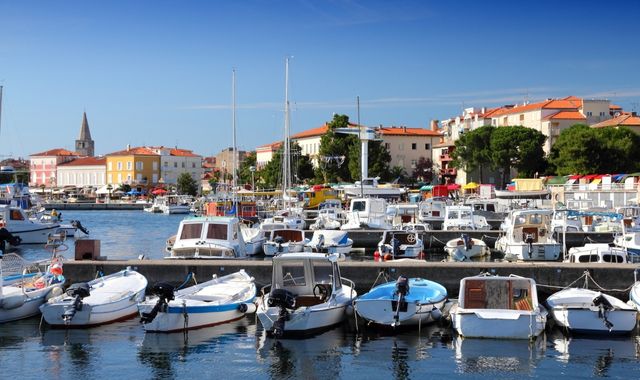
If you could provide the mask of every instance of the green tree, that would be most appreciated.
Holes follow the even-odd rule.
[[[350,152],[353,146],[359,143],[357,136],[353,135],[341,134],[335,132],[335,128],[347,128],[349,125],[349,116],[336,114],[328,125],[328,130],[321,138],[319,153],[318,162],[323,178],[323,182],[352,181],[351,172],[349,166],[349,160]]]
[[[256,152],[254,151],[248,154],[242,162],[238,170],[238,184],[250,184],[252,181],[252,174],[251,167],[256,168],[257,156]],[[253,173],[255,181],[255,173]]]
[[[369,141],[368,146],[368,175],[371,177],[379,177],[384,181],[388,181],[392,178],[390,171],[389,164],[391,160],[391,155],[381,141]],[[361,151],[361,143],[358,141],[350,147],[348,159],[348,165],[350,174],[352,179],[361,179],[361,169],[360,165]]]
[[[455,143],[455,148],[451,154],[454,160],[453,165],[457,168],[461,168],[468,172],[479,169],[479,182],[483,183],[483,167],[494,167],[492,156],[491,146],[490,146],[493,133],[496,128],[492,126],[483,126],[474,130],[464,133],[460,137]]]
[[[435,170],[434,168],[434,164],[431,158],[420,157],[417,162],[415,167],[411,175],[414,182],[432,183],[434,177]]]
[[[407,181],[408,176],[404,168],[400,166],[395,166],[390,169],[390,176],[393,182],[400,183],[406,183]]]
[[[183,173],[178,177],[176,186],[178,194],[186,194],[194,196],[196,195],[198,190],[198,186],[196,182],[189,173]]]
[[[497,128],[492,132],[490,146],[492,160],[494,168],[503,168],[503,173],[502,184],[504,185],[512,167],[518,170],[518,177],[530,177],[534,176],[536,172],[543,172],[546,168],[546,164],[543,147],[546,137],[539,131],[521,126],[507,126]]]
[[[290,146],[291,160],[292,180],[301,182],[305,180],[313,179],[315,174],[310,160],[308,156],[300,154],[301,148],[297,142],[292,142]],[[274,154],[272,158],[263,169],[257,173],[262,184],[267,188],[275,188],[282,184],[282,161],[284,149],[282,145]]]

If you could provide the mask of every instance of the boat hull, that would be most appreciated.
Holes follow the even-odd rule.
[[[524,243],[520,244],[507,242],[504,236],[496,242],[496,249],[505,253],[505,258],[512,260],[535,261],[556,261],[559,259],[562,247],[559,243],[543,244],[539,244],[535,243],[530,246]]]
[[[49,235],[55,233],[60,226],[59,224],[53,224],[55,225],[42,226],[29,230],[24,229],[20,228],[13,230],[11,228],[7,228],[10,233],[15,236],[20,237],[21,241],[21,244],[47,244]]]
[[[306,335],[313,334],[332,327],[344,321],[346,317],[345,309],[346,311],[347,303],[318,308],[313,307],[307,308],[300,308],[290,314],[290,319],[285,323],[284,336],[297,335]],[[262,325],[269,334],[273,334],[274,324],[278,319],[279,309],[275,307],[265,307],[262,302],[258,308],[257,315]]]
[[[397,304],[390,299],[382,299],[378,300],[355,300],[355,308],[359,316],[375,324],[386,326],[398,325],[407,326],[412,326],[431,323],[436,321],[437,319],[432,312],[434,308],[441,311],[446,301],[445,299],[438,302],[430,303],[412,303],[408,302],[406,309],[402,308],[398,315],[398,321],[395,320],[396,309],[394,306]]]
[[[158,313],[154,320],[143,325],[146,332],[174,332],[213,326],[237,320],[245,316],[245,313],[239,311],[240,303],[220,306],[201,306],[203,307],[191,306],[184,307],[171,303],[166,312]],[[153,309],[155,302],[151,303],[142,303],[138,305],[138,311],[140,314],[149,312]]]
[[[539,335],[545,328],[547,313],[540,310],[532,312],[511,311],[503,310],[464,310],[454,307],[451,313],[453,325],[458,334],[464,337],[471,338],[514,339],[533,339]]]
[[[603,318],[599,318],[599,311],[597,307],[590,309],[577,309],[557,307],[549,310],[556,324],[575,333],[590,334],[608,334],[621,335],[630,334],[635,327],[637,315],[637,310],[612,310],[607,313],[607,320],[613,324],[611,331],[605,324]]]
[[[0,323],[4,323],[34,316],[40,313],[39,307],[46,302],[46,295],[56,286],[49,286],[49,287],[29,292],[25,295],[20,291],[18,291],[7,294],[8,286],[3,289],[4,294],[0,303]],[[12,298],[16,297],[21,298],[22,305],[15,307],[9,306],[7,300],[10,296]]]

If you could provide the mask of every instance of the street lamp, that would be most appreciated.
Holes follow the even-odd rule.
[[[256,167],[254,166],[250,166],[249,169],[250,173],[251,171],[252,186],[252,190],[255,194],[255,189],[254,174],[256,170]]]

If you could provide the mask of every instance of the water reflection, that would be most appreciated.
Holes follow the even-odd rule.
[[[13,322],[0,324],[0,349],[18,349],[31,338],[37,337],[41,334],[38,329],[39,317],[34,317]]]
[[[458,372],[465,373],[485,373],[489,372],[504,373],[518,373],[531,375],[535,369],[539,361],[543,359],[546,347],[546,339],[543,333],[533,343],[527,340],[477,339],[465,339],[457,336],[454,341],[456,364]]]
[[[252,323],[250,318],[243,318],[241,320],[212,327],[173,333],[145,333],[137,354],[138,361],[151,369],[154,378],[176,378],[176,365],[187,362],[190,356],[200,354],[228,354],[227,346],[232,345],[238,341],[239,337],[252,335],[252,326],[255,328],[255,323]]]
[[[341,373],[343,350],[348,347],[349,333],[347,327],[338,327],[313,337],[304,339],[276,339],[268,337],[263,329],[258,330],[256,337],[257,360],[267,366],[269,377],[274,379],[306,377],[314,377],[339,378]]]
[[[608,377],[612,366],[615,362],[628,361],[637,361],[640,357],[640,342],[638,337],[608,337],[586,336],[574,337],[563,334],[561,329],[555,328],[549,332],[549,339],[557,353],[556,360],[565,364],[574,363],[579,363],[586,364],[592,367],[592,375],[600,377]]]

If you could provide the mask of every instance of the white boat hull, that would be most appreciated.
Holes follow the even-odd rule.
[[[370,300],[366,299],[359,299],[355,301],[355,308],[359,316],[367,320],[380,325],[391,325],[396,322],[395,317],[396,313],[389,299]],[[435,307],[441,311],[447,299],[443,299],[442,301],[434,303],[426,303],[422,304],[412,303],[407,303],[407,310],[399,312],[397,321],[400,325],[407,326],[411,326],[421,324],[427,324],[435,321],[432,312]]]
[[[345,309],[349,303],[346,302],[320,307],[299,308],[290,314],[290,318],[285,324],[285,334],[292,334],[305,335],[314,333],[338,324],[344,321],[346,317]],[[279,308],[275,307],[267,308],[264,302],[258,303],[258,310],[257,314],[260,321],[265,330],[271,333],[278,318]]]
[[[505,253],[505,258],[513,260],[534,261],[556,261],[559,259],[562,246],[558,243],[552,243],[548,244],[540,243],[533,243],[530,248],[529,244],[523,243],[509,243],[505,237],[501,237],[496,243],[496,249]]]
[[[88,282],[90,289],[90,295],[82,300],[82,307],[77,309],[72,319],[65,321],[61,316],[74,305],[75,298],[65,294],[51,299],[40,308],[44,318],[47,323],[54,326],[77,327],[90,327],[124,320],[134,317],[137,313],[137,303],[144,299],[147,282],[146,278],[135,271],[126,270]]]
[[[50,224],[48,225],[35,225],[33,229],[24,229],[24,227],[16,228],[15,230],[11,228],[7,228],[12,235],[20,237],[21,241],[21,244],[47,244],[49,235],[55,233],[60,226],[59,224]]]
[[[237,320],[245,316],[245,313],[238,311],[239,304],[234,304],[230,310],[213,312],[199,312],[191,310],[187,313],[188,317],[185,322],[185,314],[180,306],[170,306],[169,311],[164,313],[159,313],[153,321],[143,325],[146,332],[173,332],[212,326]],[[139,304],[138,310],[140,314],[151,311],[155,303]]]
[[[608,312],[606,319],[614,325],[611,330],[604,324],[604,320],[599,317],[599,311],[597,307],[589,309],[575,309],[558,307],[550,310],[552,316],[557,324],[561,327],[566,328],[573,332],[591,334],[595,333],[610,334],[628,334],[635,328],[637,315],[637,310],[613,310]]]
[[[462,310],[455,306],[451,313],[453,325],[458,334],[464,337],[471,338],[514,339],[534,339],[544,330],[548,313],[543,308],[533,312],[509,310]]]
[[[22,291],[10,286],[8,287],[3,287],[3,295],[0,301],[0,323],[8,322],[22,319],[37,315],[40,313],[39,307],[46,302],[46,297],[53,288],[62,285],[60,284],[37,290],[28,292],[26,296]]]
[[[270,257],[275,255],[279,253],[302,252],[304,247],[304,242],[289,242],[281,244],[281,249],[279,248],[277,243],[269,242],[265,242],[262,247],[265,255]]]
[[[485,256],[490,254],[490,250],[486,244],[482,241],[478,239],[472,239],[473,243],[471,247],[467,249],[464,244],[458,244],[459,239],[453,239],[448,242],[445,246],[445,251],[452,257],[463,257],[468,259]]]

